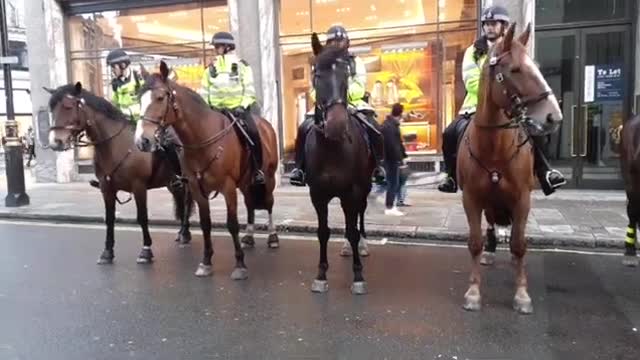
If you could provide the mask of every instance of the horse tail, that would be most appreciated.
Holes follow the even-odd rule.
[[[189,190],[186,184],[180,189],[169,189],[172,195],[173,201],[174,219],[180,221],[182,220],[185,215],[185,209],[187,212],[187,217],[190,217],[194,210],[195,204],[193,197],[187,195]],[[189,204],[186,204],[188,197]]]

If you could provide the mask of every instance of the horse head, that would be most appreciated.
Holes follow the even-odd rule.
[[[316,92],[316,115],[322,115],[325,122],[324,133],[326,138],[335,141],[341,141],[345,136],[348,130],[349,117],[347,109],[347,99],[348,79],[350,72],[350,64],[348,60],[348,52],[344,49],[330,46],[326,48],[322,46],[315,32],[312,36],[312,45],[315,57],[313,80],[313,85]]]
[[[82,96],[83,94],[82,83],[78,82],[74,85],[66,85],[54,90],[46,88],[43,88],[51,94],[49,102],[49,106],[51,113],[51,121],[53,125],[49,129],[49,148],[55,151],[63,151],[71,148],[72,142],[86,129],[88,121],[87,116],[84,112],[85,101]]]
[[[525,125],[531,135],[542,135],[552,133],[558,128],[563,116],[557,100],[551,89],[537,66],[528,54],[526,47],[531,34],[531,23],[527,26],[526,30],[515,39],[515,22],[509,28],[502,41],[498,42],[490,52],[489,59],[483,69],[483,77],[485,100],[503,111],[513,122]]]
[[[142,119],[137,123],[135,135],[135,143],[139,150],[148,152],[154,150],[159,146],[160,138],[166,128],[176,123],[180,118],[180,113],[178,104],[176,100],[176,85],[171,79],[171,72],[166,63],[161,60],[160,67],[160,73],[154,74],[148,74],[144,68],[142,72],[145,82],[144,86],[140,90],[140,100]]]

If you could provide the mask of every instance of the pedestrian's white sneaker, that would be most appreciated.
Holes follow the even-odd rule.
[[[385,215],[392,216],[404,216],[404,213],[398,210],[397,207],[394,207],[390,209],[385,209]]]

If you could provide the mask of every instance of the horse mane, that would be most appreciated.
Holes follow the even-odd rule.
[[[150,74],[145,80],[144,84],[139,91],[139,95],[143,94],[147,91],[151,90],[155,87],[160,84],[165,84],[165,82],[160,74]],[[177,88],[186,92],[189,97],[197,103],[202,106],[209,108],[209,106],[199,94],[190,88],[171,81],[170,86],[172,88]]]
[[[315,61],[316,68],[319,70],[326,70],[330,69],[337,59],[347,56],[349,52],[345,49],[333,46],[328,46],[323,49],[323,51],[318,54]]]
[[[90,92],[84,89],[82,89],[80,96],[85,101],[86,105],[105,116],[107,119],[119,122],[124,122],[128,121],[126,115],[123,113],[109,101]],[[68,84],[59,87],[53,92],[49,101],[49,107],[51,111],[68,95],[76,97],[77,95],[74,84]]]

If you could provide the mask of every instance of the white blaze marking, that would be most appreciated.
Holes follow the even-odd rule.
[[[143,122],[144,121],[141,120],[137,121],[136,125],[135,136],[134,134],[135,141],[137,141],[141,140],[144,132],[143,129]]]
[[[546,80],[542,74],[539,68],[529,56],[525,56],[525,65],[531,68],[533,73],[536,77],[540,83],[544,85],[544,91],[552,91]],[[554,114],[552,114],[554,119],[562,119],[562,110],[561,110],[555,94],[551,94],[547,99],[552,104],[553,108]]]
[[[56,136],[55,135],[55,130],[51,130],[53,131],[49,131],[48,137],[49,145],[50,145],[54,144]]]

